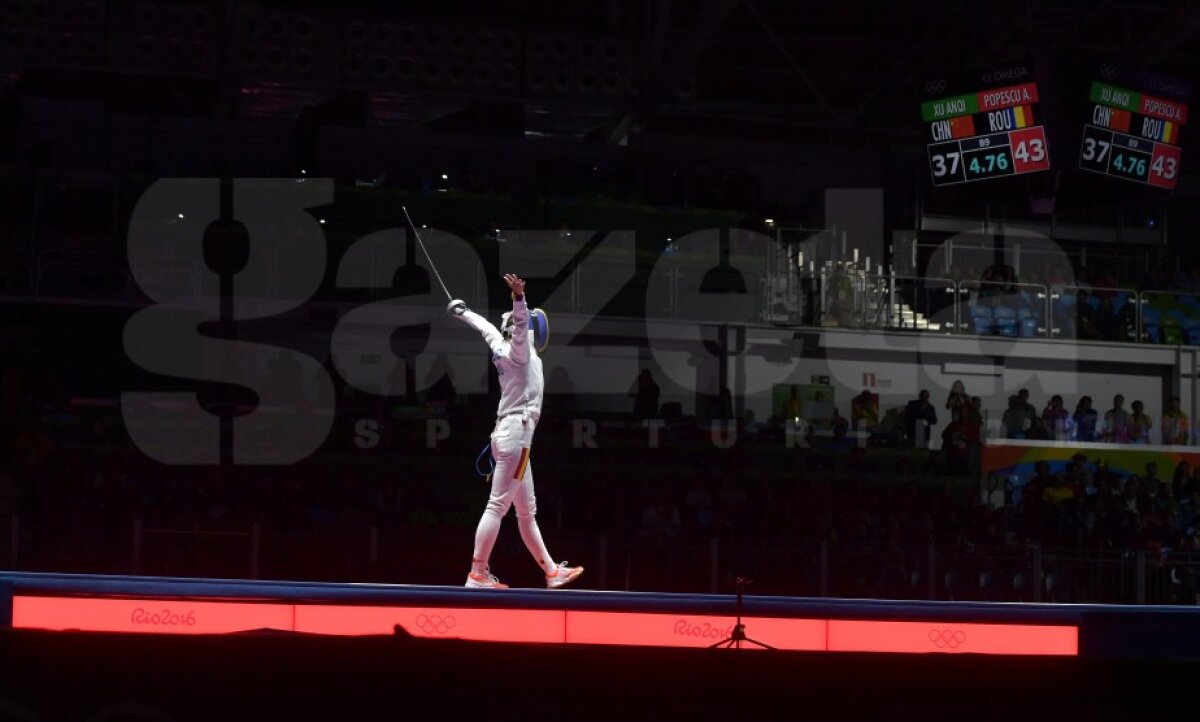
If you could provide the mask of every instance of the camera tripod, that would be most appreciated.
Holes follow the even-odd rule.
[[[740,649],[743,642],[767,649],[776,649],[769,645],[748,637],[745,632],[745,626],[742,621],[743,595],[745,586],[754,582],[752,580],[741,577],[735,577],[736,603],[736,621],[729,637],[711,645],[710,648],[735,648]]]

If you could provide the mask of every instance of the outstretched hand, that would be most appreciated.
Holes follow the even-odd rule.
[[[525,281],[514,274],[505,274],[503,278],[513,294],[520,296],[524,295],[525,289]]]

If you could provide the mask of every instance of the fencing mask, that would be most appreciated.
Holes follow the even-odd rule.
[[[529,331],[533,334],[533,346],[540,353],[544,352],[548,344],[549,338],[549,329],[548,318],[545,312],[539,308],[530,309]],[[505,312],[502,316],[500,330],[505,338],[511,339],[514,322],[511,312]]]

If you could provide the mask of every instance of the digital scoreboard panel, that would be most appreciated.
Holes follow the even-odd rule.
[[[933,186],[942,186],[1048,170],[1051,164],[1044,128],[1040,123],[1038,89],[1035,82],[1029,81],[923,102],[921,110],[930,142],[927,149]]]
[[[1080,169],[1167,189],[1175,189],[1179,175],[1180,159],[1179,132],[1187,122],[1188,106],[1179,101],[1164,99],[1104,82],[1092,82],[1089,98],[1091,114],[1083,132],[1079,158]]]

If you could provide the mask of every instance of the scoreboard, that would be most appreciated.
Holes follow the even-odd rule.
[[[1084,128],[1079,159],[1080,169],[1173,190],[1178,180],[1180,163],[1179,131],[1187,123],[1188,107],[1182,102],[1164,99],[1103,82],[1092,82],[1090,93],[1090,116]]]
[[[1050,161],[1044,128],[1041,124],[1037,83],[1028,81],[925,101],[920,108],[927,131],[927,150],[933,186],[942,186],[1048,170]]]

